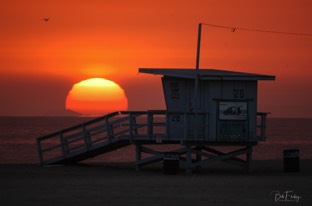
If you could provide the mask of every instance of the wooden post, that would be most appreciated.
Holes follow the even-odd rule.
[[[202,24],[200,23],[199,23],[198,28],[198,35],[197,48],[196,63],[196,75],[199,75],[199,70],[198,72],[199,68],[200,54],[201,37]]]
[[[147,116],[148,114],[147,118],[148,124],[147,122],[148,126],[148,136],[150,140],[152,138],[153,130],[153,114],[150,112],[148,112]]]
[[[246,170],[247,172],[251,172],[252,162],[252,148],[253,150],[252,146],[253,147],[252,145],[248,145],[247,147],[246,158]]]
[[[83,135],[84,140],[85,142],[86,148],[88,151],[91,146],[91,140],[89,135],[85,128],[85,125],[82,125]]]
[[[196,151],[197,149],[198,153],[196,153],[196,162],[201,162],[202,158],[202,155],[200,153],[202,152],[202,148],[203,147],[200,146],[196,147]],[[201,167],[202,166],[196,166],[196,171],[199,171]]]
[[[108,134],[109,140],[111,140],[113,136],[112,132],[113,134],[112,129],[109,123],[108,117],[105,118],[105,119],[107,131],[107,136]]]
[[[205,141],[208,141],[209,137],[209,117],[208,113],[205,113],[205,126],[204,124],[205,130],[204,129],[205,133],[204,131],[205,138],[204,136]]]
[[[132,121],[131,119],[132,123],[133,131],[135,135],[138,135],[140,133],[138,131],[137,118],[139,115],[134,114],[136,113],[131,113],[132,117]]]
[[[138,163],[142,158],[141,154],[142,150],[142,145],[138,144],[136,144],[136,171],[140,171],[141,167]]]
[[[169,127],[170,129],[169,124],[170,119],[168,118],[170,118],[168,113],[166,110],[165,117],[165,123],[166,127],[165,138],[167,140],[169,140],[170,137],[169,133],[170,135]]]
[[[187,145],[187,149],[186,160],[186,172],[187,174],[191,174],[192,172],[192,166],[191,168],[192,164],[192,150],[191,146]]]
[[[62,150],[63,158],[66,158],[68,153],[69,153],[68,145],[66,140],[63,139],[63,133],[58,134],[60,135],[60,141]]]
[[[131,112],[129,115],[129,132],[130,138],[129,136],[130,139],[130,143],[134,142],[133,141],[133,115]]]
[[[186,111],[184,114],[183,112],[184,122],[184,141],[187,140],[188,134],[190,130],[189,124],[190,125],[188,121],[187,115]]]
[[[199,91],[199,76],[200,78],[199,72],[199,68],[200,54],[201,36],[202,25],[201,22],[198,26],[198,37],[197,46],[196,63],[196,72],[195,70],[196,75],[194,88],[194,92],[192,106],[192,110],[196,112],[198,112],[200,106],[200,102],[199,94],[200,96],[198,89]]]
[[[36,141],[37,142],[37,146],[39,157],[39,161],[41,166],[44,164],[43,159],[43,155],[41,146],[41,142],[38,138]]]
[[[263,113],[261,116],[261,139],[264,141],[266,138],[265,129],[266,131],[266,113]]]

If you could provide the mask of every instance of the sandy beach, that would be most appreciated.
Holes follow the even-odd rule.
[[[139,172],[135,171],[132,163],[87,163],[69,166],[58,166],[42,167],[32,164],[0,164],[0,180],[1,188],[0,197],[2,206],[11,205],[125,205],[222,205],[310,205],[312,201],[312,160],[301,160],[301,172],[287,173],[283,171],[283,161],[262,161],[258,160],[253,162],[253,172],[247,173],[238,167],[221,163],[202,168],[199,172],[190,175],[181,170],[177,175],[163,175],[162,164],[157,164],[146,167]]]

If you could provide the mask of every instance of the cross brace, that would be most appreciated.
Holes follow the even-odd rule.
[[[139,171],[142,166],[148,165],[156,162],[163,161],[166,153],[173,154],[177,155],[179,159],[180,167],[184,169],[188,173],[192,173],[192,171],[200,169],[204,165],[210,165],[216,162],[220,161],[224,161],[245,167],[247,172],[251,172],[252,152],[252,147],[256,145],[256,143],[249,144],[243,145],[238,149],[236,148],[229,152],[223,152],[205,145],[184,145],[180,148],[165,152],[156,150],[149,147],[144,146],[141,144],[136,144],[136,160],[135,164],[136,166],[136,170]],[[150,154],[149,157],[142,158],[142,153]],[[238,158],[242,155],[246,155],[245,158]]]

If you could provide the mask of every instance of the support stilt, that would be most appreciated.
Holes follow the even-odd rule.
[[[191,146],[188,145],[187,147],[186,162],[186,172],[187,174],[191,174],[192,172],[192,150]]]
[[[252,148],[253,150],[252,146],[248,145],[250,146],[247,146],[248,150],[246,154],[246,170],[247,172],[251,172],[252,166]]]
[[[142,145],[138,144],[136,144],[136,171],[140,171],[141,167],[138,163],[140,160],[141,162],[142,157],[141,153],[142,151]]]
[[[198,153],[196,153],[196,162],[200,162],[202,159],[202,154],[201,156],[202,148],[203,147],[199,146],[197,148],[196,146],[196,151],[197,149]],[[199,171],[201,167],[202,166],[197,166],[196,169],[196,171]]]

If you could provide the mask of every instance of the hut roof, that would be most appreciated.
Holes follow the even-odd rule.
[[[275,76],[259,74],[240,72],[212,69],[199,69],[199,78],[202,80],[275,80]],[[191,69],[171,68],[172,69],[166,68],[139,68],[139,73],[144,73],[157,75],[161,75],[169,77],[173,77],[191,79],[196,79],[196,71],[195,69]]]

